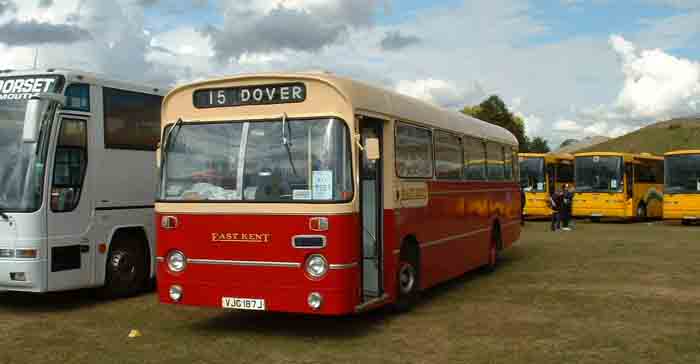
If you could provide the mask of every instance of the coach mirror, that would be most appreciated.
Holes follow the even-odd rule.
[[[62,105],[65,104],[65,97],[59,94],[47,93],[43,93],[35,96],[28,100],[25,112],[22,141],[26,143],[36,143],[38,140],[41,123],[44,114],[52,103],[56,102]]]
[[[365,150],[366,158],[371,161],[375,161],[380,159],[380,155],[379,140],[378,138],[367,138],[365,141],[365,147],[364,145]]]

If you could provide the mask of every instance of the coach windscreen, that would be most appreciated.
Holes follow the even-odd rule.
[[[39,141],[35,143],[27,143],[23,141],[23,131],[25,115],[28,100],[37,94],[55,91],[59,86],[59,77],[53,76],[24,76],[0,78],[0,182],[0,212],[31,212],[40,208],[42,192],[44,171],[51,119],[54,108],[50,108],[51,113],[41,117],[42,123],[39,127]]]

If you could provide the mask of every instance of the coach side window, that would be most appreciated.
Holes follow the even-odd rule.
[[[462,177],[463,155],[460,138],[452,134],[440,131],[435,131],[435,141],[436,177],[439,179],[459,179]]]
[[[86,122],[83,120],[67,119],[62,119],[58,142],[56,148],[54,164],[53,180],[51,194],[51,209],[55,212],[66,212],[74,210],[77,206],[80,199],[87,162],[87,133]]]
[[[501,181],[505,179],[504,154],[503,149],[505,148],[499,144],[491,142],[487,142],[487,162],[488,180]]]
[[[433,163],[432,132],[428,129],[417,127],[402,123],[398,123],[396,129],[396,160],[397,170],[399,177],[410,178],[432,178],[433,174]]]
[[[90,101],[89,84],[72,84],[66,88],[65,94],[66,100],[66,105],[62,108],[65,110],[73,110],[77,111],[90,112]]]
[[[104,140],[106,148],[115,149],[148,150],[155,150],[160,138],[160,114],[162,98],[161,96],[114,89],[104,87],[103,91],[104,105]]]
[[[485,144],[480,140],[468,137],[463,138],[464,152],[464,171],[465,179],[470,180],[484,180],[486,176],[485,161],[485,157],[486,153],[485,148]]]

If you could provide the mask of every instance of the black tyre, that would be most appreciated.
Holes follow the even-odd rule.
[[[590,221],[594,223],[598,223],[601,222],[601,218],[599,217],[592,217],[591,216]]]
[[[100,290],[100,295],[107,298],[130,297],[143,291],[146,287],[148,280],[148,271],[146,255],[142,243],[137,240],[125,239],[121,239],[112,243],[106,263],[105,284]]]
[[[397,275],[397,300],[395,306],[401,312],[409,311],[416,304],[419,299],[420,289],[420,268],[419,255],[416,246],[408,245],[402,249],[400,256],[399,267]]]
[[[687,219],[683,219],[682,221],[682,225],[687,226],[691,225],[691,222]]]

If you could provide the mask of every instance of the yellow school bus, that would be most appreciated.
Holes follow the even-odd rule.
[[[574,156],[567,154],[519,153],[520,179],[520,183],[526,194],[526,203],[524,213],[525,217],[548,217],[552,215],[552,211],[548,203],[550,193],[563,188],[564,184],[574,185],[574,173],[573,166]]]
[[[680,150],[671,152],[665,154],[665,193],[663,219],[680,220],[686,225],[692,222],[700,220],[700,150]]]
[[[575,154],[575,175],[576,191],[573,203],[573,214],[577,217],[589,217],[594,221],[609,217],[626,219],[635,218],[643,219],[652,218],[661,218],[663,209],[664,167],[664,157],[654,156],[648,153],[634,154],[611,152],[591,152]]]

